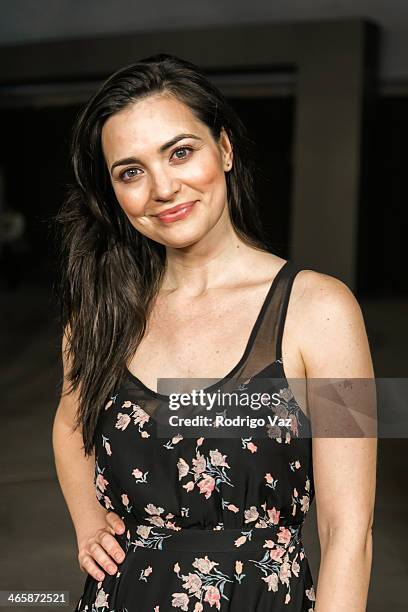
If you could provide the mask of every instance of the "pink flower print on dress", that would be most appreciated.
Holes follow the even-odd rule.
[[[304,487],[305,493],[300,497],[298,492],[296,488],[293,489],[292,500],[292,516],[295,516],[298,506],[300,507],[300,511],[305,514],[308,512],[310,503],[310,481],[308,477],[306,477],[305,485]]]
[[[245,535],[242,535],[234,541],[235,546],[239,547],[240,546],[241,546],[246,542],[247,538]]]
[[[172,437],[166,444],[163,444],[163,447],[170,450],[174,448],[174,446],[180,442],[183,438],[184,437],[180,434],[176,434],[178,435]]]
[[[114,507],[109,497],[105,495],[104,497],[104,501],[105,507],[106,509],[110,509],[114,510]]]
[[[310,500],[309,496],[305,495],[301,497],[301,510],[303,513],[307,513],[308,512]]]
[[[285,549],[281,547],[277,547],[272,549],[271,548],[269,555],[271,560],[278,561],[280,561],[285,554]]]
[[[217,565],[219,565],[220,564],[216,562],[212,562],[209,558],[206,554],[204,558],[195,558],[195,561],[191,564],[195,567],[201,571],[202,573],[206,574],[210,573],[213,568]]]
[[[109,606],[108,600],[109,594],[105,593],[104,589],[102,587],[101,589],[102,582],[98,582],[98,590],[96,596],[96,598],[94,604],[96,608],[108,608]]]
[[[254,528],[265,528],[278,523],[279,522],[280,512],[274,507],[271,509],[266,509],[266,502],[261,505],[263,515],[259,509],[254,505],[244,511],[245,523],[251,523],[255,521]]]
[[[284,527],[281,527],[278,533],[278,541],[279,543],[288,544],[291,538],[291,534],[290,530]]]
[[[235,565],[235,573],[234,577],[240,585],[242,581],[245,576],[245,574],[243,572],[243,565],[242,561],[238,560],[236,560]]]
[[[178,593],[173,593],[172,596],[172,607],[179,608],[184,612],[188,612],[189,596],[185,593],[180,592]]]
[[[208,499],[211,495],[214,489],[215,485],[215,481],[213,477],[208,475],[204,474],[202,479],[198,484],[199,490],[200,488],[200,493],[205,495],[205,498]]]
[[[107,410],[112,406],[115,401],[117,396],[115,395],[116,396],[112,396],[105,406],[105,410]]]
[[[259,512],[255,506],[251,506],[250,508],[244,511],[245,520],[245,524],[246,523],[252,522],[257,520],[259,516]]]
[[[296,576],[297,577],[299,577],[300,565],[296,560],[295,558],[292,562],[291,568],[292,574]]]
[[[268,516],[271,523],[273,524],[277,524],[279,523],[280,511],[274,507],[270,509],[267,509]]]
[[[129,499],[127,494],[122,494],[121,498],[122,504],[126,507],[127,507],[129,503]]]
[[[192,463],[194,467],[193,466],[192,470],[195,476],[195,480],[197,480],[204,471],[205,471],[207,462],[206,463],[206,458],[198,451],[195,458],[192,459]]]
[[[190,572],[187,576],[183,575],[184,582],[183,587],[187,590],[189,594],[195,595],[199,597],[200,595],[200,591],[202,587],[202,581],[199,576],[195,573]],[[180,569],[177,570],[180,571]]]
[[[108,495],[104,494],[109,484],[108,480],[104,478],[103,473],[105,468],[101,469],[99,465],[97,458],[95,462],[94,483],[96,496],[99,501],[102,501],[106,509],[115,509]]]
[[[293,434],[297,437],[299,436],[299,432],[298,421],[295,415],[293,413],[290,418],[291,419],[290,424],[290,429]]]
[[[262,580],[263,580],[267,583],[268,587],[268,591],[270,591],[277,592],[278,588],[278,578],[277,574],[274,573],[262,578]]]
[[[276,425],[266,424],[267,434],[269,438],[281,441],[281,430],[279,426]]]
[[[148,538],[152,527],[143,525],[138,525],[136,532],[139,535],[143,538]]]
[[[307,598],[311,601],[315,601],[315,593],[313,585],[310,589],[305,590]]]
[[[196,484],[200,492],[207,500],[214,490],[220,491],[218,485],[222,483],[234,486],[231,482],[226,472],[230,467],[226,460],[226,455],[224,455],[217,449],[213,449],[209,451],[209,458],[199,452],[197,443],[196,448],[196,456],[192,460],[192,470],[184,458],[179,457],[177,465],[179,480],[190,474],[194,478],[181,486],[188,492],[192,492]],[[205,438],[199,438],[198,443],[199,441]]]
[[[289,578],[291,577],[291,573],[290,564],[286,561],[281,564],[279,572],[279,577],[280,581],[288,586],[289,584]]]
[[[153,570],[151,566],[148,566],[148,567],[142,570],[141,571],[139,578],[139,580],[144,580],[146,583],[147,581],[147,577],[151,574]]]
[[[221,609],[220,599],[221,597],[220,592],[218,588],[212,585],[204,587],[205,593],[204,601],[210,604],[211,607],[215,606],[217,610]]]
[[[147,471],[143,473],[139,468],[135,468],[132,472],[133,477],[134,476],[136,484],[141,483],[147,483],[147,475],[149,472]]]
[[[239,508],[235,505],[227,502],[226,507],[229,510],[235,513],[239,512]]]
[[[150,515],[146,520],[152,524],[156,526],[160,527],[164,526],[164,519],[160,516],[164,511],[165,510],[161,507],[157,507],[151,503],[149,503],[145,508],[146,512]]]
[[[232,579],[218,568],[219,563],[213,561],[207,555],[195,559],[191,566],[197,571],[191,571],[187,574],[181,572],[180,564],[177,562],[173,568],[179,579],[183,581],[183,587],[188,593],[178,592],[172,593],[172,606],[181,608],[183,610],[188,610],[189,600],[194,598],[201,600],[195,603],[194,611],[200,612],[204,609],[203,602],[209,604],[210,607],[215,607],[219,611],[221,608],[221,598],[228,600],[228,598],[224,593],[225,584],[228,582],[233,583]]]
[[[140,547],[149,548],[162,549],[164,540],[173,536],[170,534],[164,535],[161,533],[157,533],[152,526],[138,525],[133,537],[129,529],[126,531],[126,543],[125,541],[126,552],[133,546],[133,551]]]
[[[287,591],[285,598],[286,603],[290,601],[290,593],[291,587],[290,580],[293,575],[298,576],[300,567],[297,561],[298,554],[303,553],[303,549],[299,535],[300,531],[299,526],[293,526],[287,527],[281,526],[277,534],[276,540],[266,539],[263,547],[267,549],[263,557],[259,560],[253,559],[248,560],[259,568],[264,575],[262,578],[268,586],[268,591],[272,591],[276,592],[281,584],[287,587]],[[289,557],[293,553],[293,558]]]
[[[132,408],[130,415],[128,414],[118,413],[117,418],[116,428],[124,430],[129,424],[132,418],[134,425],[138,425],[138,430],[142,438],[147,438],[151,435],[146,431],[143,430],[144,425],[149,422],[150,416],[143,410],[139,404],[136,404],[128,400],[127,400],[122,403],[122,408]]]
[[[98,489],[102,492],[105,492],[107,485],[108,487],[109,482],[104,478],[103,474],[98,474],[96,478],[96,485]]]
[[[187,462],[181,457],[180,457],[177,464],[179,479],[180,480],[189,473],[189,466]]]
[[[154,504],[150,503],[144,508],[149,515],[145,520],[157,527],[165,527],[170,529],[179,530],[182,528],[173,522],[169,520],[175,516],[173,513],[167,513],[165,519],[161,516],[164,512],[164,509],[161,507],[156,507]]]
[[[287,403],[294,398],[293,393],[289,387],[288,386],[279,390],[279,395],[285,403]]]
[[[115,425],[116,429],[121,429],[123,432],[127,427],[131,421],[130,415],[122,413],[119,412],[117,415],[117,421]]]
[[[275,490],[278,480],[273,478],[273,477],[269,472],[265,474],[266,485],[274,490]]]
[[[194,482],[192,481],[190,481],[184,485],[183,484],[183,488],[185,488],[187,492],[190,492],[194,487]]]
[[[252,453],[258,452],[257,451],[257,446],[251,441],[252,439],[252,437],[248,438],[241,438],[243,448],[248,450]]]
[[[226,455],[222,455],[217,449],[209,451],[211,464],[215,466],[219,466],[230,467],[226,461],[226,459],[225,461]]]
[[[296,471],[296,470],[300,469],[301,465],[300,461],[298,460],[290,462],[289,461],[289,466],[292,471]]]

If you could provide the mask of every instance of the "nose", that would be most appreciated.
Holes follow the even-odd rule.
[[[175,175],[173,169],[163,169],[162,167],[153,172],[152,173],[152,198],[156,200],[169,200],[180,190],[180,180]]]

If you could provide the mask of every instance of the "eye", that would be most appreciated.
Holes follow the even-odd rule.
[[[127,174],[133,172],[135,173],[138,168],[128,168],[128,169],[120,173],[120,175],[119,176],[122,181],[127,182],[129,181],[126,179],[131,179],[135,177],[137,175],[135,174]]]
[[[184,146],[176,149],[173,153],[173,155],[174,155],[182,151],[188,151],[192,152],[193,151],[193,147],[189,146]],[[189,157],[189,155],[181,157],[177,157],[177,159],[182,160],[187,158],[185,157]]]

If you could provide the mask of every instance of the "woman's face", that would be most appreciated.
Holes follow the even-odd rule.
[[[215,142],[207,126],[198,120],[187,106],[170,95],[153,95],[129,106],[107,119],[102,130],[102,148],[117,200],[134,227],[143,234],[154,240],[167,246],[184,247],[198,241],[216,226],[220,229],[230,223],[228,212],[225,174],[232,166],[232,149],[226,132],[222,130],[219,143]],[[176,217],[159,218],[158,214],[177,205],[194,202]]]

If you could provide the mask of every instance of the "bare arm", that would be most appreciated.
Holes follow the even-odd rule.
[[[64,370],[64,379],[63,390],[53,423],[52,438],[57,475],[76,533],[78,549],[78,558],[81,570],[89,573],[100,580],[104,577],[101,567],[113,574],[117,571],[117,567],[104,549],[113,553],[121,551],[119,544],[107,530],[106,517],[107,512],[97,500],[93,483],[95,460],[94,453],[89,457],[84,456],[82,435],[79,429],[72,433],[72,428],[78,404],[78,398],[77,391],[64,395],[68,387],[66,376],[69,365],[66,356],[66,338],[64,333],[62,345],[62,351]],[[113,566],[112,572],[108,568],[109,564]],[[97,559],[100,567],[95,562],[93,558]]]
[[[318,582],[315,612],[365,612],[366,607],[372,560],[372,529],[375,493],[377,440],[373,437],[318,437],[313,439],[313,461],[318,527],[321,550],[321,561]],[[360,307],[353,294],[345,284],[331,276],[308,271],[308,296],[306,309],[307,329],[302,348],[302,354],[308,378],[355,378],[372,379],[374,374],[366,331]]]

